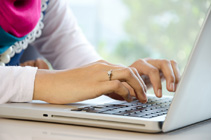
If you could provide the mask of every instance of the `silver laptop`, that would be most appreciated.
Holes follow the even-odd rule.
[[[78,103],[66,105],[54,105],[39,101],[34,101],[30,103],[9,103],[0,105],[0,117],[19,119],[53,122],[71,124],[106,128],[152,133],[163,132],[167,132],[199,122],[206,120],[211,118],[211,41],[211,19],[210,8],[209,11],[200,33],[190,56],[189,60],[175,94],[174,97],[163,97],[161,100],[153,96],[148,96],[149,100],[145,105],[135,100],[130,103],[124,101],[104,100],[96,99]]]

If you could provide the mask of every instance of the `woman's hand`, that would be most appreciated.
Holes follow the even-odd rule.
[[[49,66],[48,65],[44,60],[40,59],[37,59],[35,60],[26,61],[26,62],[20,64],[20,66],[28,66],[37,67],[39,69],[49,69]]]
[[[169,61],[164,59],[151,59],[147,58],[149,59],[140,59],[135,62],[131,65],[130,66],[132,69],[138,72],[138,76],[139,74],[146,85],[147,87],[148,88],[153,87],[155,95],[158,97],[162,97],[162,86],[161,84],[162,80],[166,79],[166,88],[171,92],[172,92],[176,91],[177,85],[180,79],[180,75],[178,67],[176,62],[172,60]],[[123,85],[129,90],[131,95],[134,96],[135,94],[133,88],[125,82],[122,82]],[[111,94],[106,94],[110,97],[114,99],[120,100],[124,100],[122,97],[114,93],[109,93]]]
[[[126,67],[110,64],[104,61],[100,61],[77,69],[61,71],[52,71],[38,70],[35,81],[34,91],[34,95],[33,100],[42,100],[50,103],[59,104],[64,104],[76,102],[94,98],[103,95],[103,94],[108,95],[117,95],[121,97],[128,102],[132,100],[131,96],[135,96],[140,102],[144,103],[147,101],[146,92],[146,87],[142,79],[135,68]],[[112,69],[112,73],[110,79],[107,73]]]
[[[172,60],[168,61],[169,60],[151,59],[140,59],[132,64],[130,67],[132,67],[136,68],[138,72],[147,86],[147,87],[151,87],[152,86],[157,97],[162,97],[162,87],[161,83],[162,79],[166,78],[166,87],[168,91],[172,92],[176,91],[176,88],[178,83],[180,79],[180,75],[178,67],[176,62]]]

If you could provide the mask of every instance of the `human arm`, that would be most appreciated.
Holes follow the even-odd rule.
[[[34,95],[33,99],[43,100],[50,103],[59,104],[63,104],[76,102],[94,98],[98,97],[102,95],[107,95],[115,99],[131,101],[131,97],[136,97],[140,102],[145,103],[147,100],[146,94],[147,92],[147,88],[144,82],[140,76],[140,71],[150,78],[151,82],[154,88],[162,82],[157,80],[160,75],[159,70],[163,72],[166,77],[168,84],[168,80],[175,80],[174,82],[175,86],[179,80],[179,75],[175,72],[178,72],[176,64],[171,64],[172,66],[168,65],[167,60],[159,60],[151,59],[147,61],[143,59],[141,59],[137,61],[131,66],[135,66],[138,68],[132,67],[126,67],[112,64],[102,60],[82,67],[70,70],[58,71],[47,71],[39,70],[36,76],[35,85]],[[111,80],[109,82],[109,78],[107,75],[108,70],[112,70]],[[146,61],[144,64],[150,66],[143,66],[139,61]],[[169,87],[167,87],[169,91],[174,91],[176,90]],[[163,95],[157,95],[159,93],[155,92],[158,97],[160,97]],[[168,72],[173,74],[166,75]],[[161,68],[162,65],[165,68]]]
[[[147,100],[145,93],[146,89],[143,82],[138,74],[132,68],[119,66],[100,61],[94,63],[78,68],[70,70],[57,71],[57,70],[53,71],[39,70],[36,75],[33,99],[38,100],[42,100],[50,103],[59,104],[64,104],[76,102],[94,98],[103,95],[112,94],[110,93],[116,94],[120,96],[127,101],[132,101],[130,92],[121,82],[125,82],[133,88],[135,94],[132,96],[136,96],[141,102],[145,103]],[[112,70],[112,76],[110,81],[107,75],[107,71]]]
[[[90,55],[86,52],[91,52],[91,54],[95,54],[93,50],[94,49],[89,50],[91,46],[84,39],[83,34],[82,34],[77,26],[76,22],[71,22],[76,20],[70,20],[72,16],[65,18],[61,20],[50,20],[50,18],[48,17],[52,17],[54,16],[47,16],[48,13],[54,13],[49,10],[46,15],[45,24],[46,26],[44,29],[43,35],[40,40],[36,41],[34,44],[38,49],[51,63],[55,69],[60,69],[73,68],[81,66],[88,63],[96,61],[98,59],[97,55]],[[153,77],[149,74],[153,73],[157,73],[155,75],[160,74],[155,72],[161,68],[157,67],[153,72],[144,74],[144,75],[149,77],[149,76],[152,78],[148,78],[154,87],[158,86],[162,83],[160,81],[156,82],[156,77],[153,81]],[[64,9],[66,9],[66,8],[58,10],[60,6],[56,6],[55,7],[51,9],[53,9],[56,11],[60,13],[60,14],[57,13],[53,15],[56,15],[53,19],[59,19],[57,18],[63,17],[67,17],[65,16],[61,16],[63,12],[66,13]],[[138,73],[141,73],[139,66],[135,64],[131,66],[138,70]],[[67,19],[69,18],[68,22],[60,22]],[[128,89],[132,89],[131,94],[133,92],[133,88],[128,87]],[[157,95],[158,95],[157,91],[159,90],[155,89],[156,96]],[[52,32],[56,30],[57,35]],[[64,23],[69,23],[69,26],[68,26]],[[53,1],[58,4],[58,1]],[[50,22],[48,23],[47,21],[52,21],[52,23]],[[57,7],[57,10],[54,9],[56,7]],[[169,76],[165,77],[168,79]],[[115,95],[110,93],[109,93],[111,95]],[[91,58],[92,59],[87,59],[87,58]],[[59,17],[57,15],[61,15]],[[85,49],[89,48],[88,50]],[[71,12],[70,15],[72,15]],[[65,38],[60,38],[63,37]],[[126,86],[128,85],[127,83]]]
[[[48,18],[49,19],[44,22],[48,23],[44,29],[43,36],[32,44],[32,45],[36,46],[41,53],[51,62],[55,69],[63,69],[70,68],[72,69],[97,60],[100,58],[95,52],[91,46],[84,38],[82,34],[75,24],[75,22],[62,22],[58,22],[56,19],[56,24],[53,24],[54,22]],[[130,92],[135,94],[131,94],[135,96],[136,96],[135,92],[134,91],[136,87],[131,86],[130,84],[126,82],[128,84],[122,86],[126,87]],[[9,101],[13,101],[17,102],[30,101],[28,97],[27,100],[22,100],[20,97],[19,100],[10,100],[14,94],[11,94],[10,98],[6,98],[8,99],[3,102]],[[24,87],[27,87],[26,90],[28,89],[27,82],[25,85],[20,85],[18,90],[17,88],[17,94],[23,94],[18,92]],[[31,97],[32,96],[32,92],[31,92],[34,87],[30,85],[30,92],[26,93]],[[91,96],[89,97],[85,95],[81,95],[83,99],[88,99],[96,96]],[[57,12],[64,12],[63,10],[55,9],[58,5],[53,8],[51,8]],[[73,25],[75,26],[64,26],[65,23],[69,23]],[[114,95],[113,92],[106,92],[106,94],[109,94],[110,96]],[[32,75],[31,80],[28,84],[33,82],[34,81],[33,74]],[[120,79],[119,82],[118,81],[115,83],[124,82],[125,84],[125,81]],[[142,101],[145,100],[142,96],[142,100],[139,96],[138,99]],[[97,96],[98,95],[101,95],[105,93],[98,92]],[[51,71],[48,71],[45,75],[44,77]],[[38,72],[37,76],[39,77],[40,72]],[[57,2],[59,1],[52,0],[51,1]],[[66,17],[61,15],[60,15],[60,17]],[[49,100],[51,94],[47,94],[49,95]],[[21,72],[18,74],[23,75]],[[27,73],[29,72],[25,71],[23,72]],[[141,81],[140,77],[138,81]],[[20,83],[22,82],[20,81],[16,81]],[[135,69],[139,69],[137,68],[134,66]],[[3,73],[7,76],[8,74]],[[40,92],[35,92],[38,93],[42,93]],[[66,13],[65,11],[65,15],[67,15]],[[54,16],[50,16],[48,17],[52,17]],[[73,72],[69,72],[67,73],[71,73]],[[72,98],[68,98],[69,100]],[[136,75],[138,76],[137,72]],[[7,82],[4,83],[8,83],[8,80]],[[62,98],[63,96],[59,97]],[[4,99],[4,97],[1,98]],[[47,18],[47,13],[46,16]],[[58,19],[58,14],[57,17]],[[66,30],[69,29],[71,30]],[[59,34],[54,34],[57,33]],[[91,53],[86,53],[89,52]],[[77,57],[80,56],[82,57]],[[143,85],[142,88],[144,87]],[[33,94],[36,95],[38,94]],[[36,99],[38,98],[33,98]]]

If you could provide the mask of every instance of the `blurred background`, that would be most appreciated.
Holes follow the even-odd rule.
[[[89,41],[95,46],[97,51],[104,59],[113,63],[128,65],[132,64],[136,60],[140,58],[150,57],[151,58],[159,58],[172,59],[177,60],[182,74],[189,55],[196,39],[209,7],[211,3],[211,0],[69,0],[69,5],[77,19],[79,24]]]

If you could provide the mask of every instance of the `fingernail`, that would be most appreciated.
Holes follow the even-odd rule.
[[[157,92],[158,96],[158,97],[162,97],[162,90],[160,89],[158,89],[158,94]]]
[[[143,97],[144,100],[147,100],[147,92],[148,91],[144,92]]]
[[[147,103],[148,102],[148,98],[146,96],[145,103]]]
[[[170,90],[175,91],[175,85],[176,84],[172,83],[170,85]]]
[[[146,91],[143,95],[143,103],[147,103],[148,99],[146,94],[148,93]]]
[[[144,91],[146,95],[147,92],[147,87],[144,83]]]

